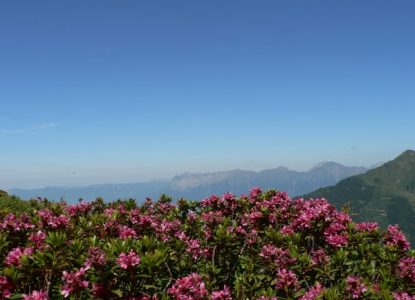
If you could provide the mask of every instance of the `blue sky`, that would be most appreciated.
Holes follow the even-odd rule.
[[[156,178],[167,178],[177,173],[234,169],[265,169],[283,165],[293,169],[306,170],[321,161],[333,160],[348,165],[369,165],[392,159],[404,150],[415,147],[415,34],[414,1],[190,1],[9,1],[0,3],[0,188],[140,181]]]

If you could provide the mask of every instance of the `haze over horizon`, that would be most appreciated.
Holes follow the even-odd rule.
[[[49,1],[19,3],[15,1],[0,3],[0,188],[27,188],[102,183],[137,182],[169,177],[186,172],[207,172],[237,169],[258,170],[283,166],[293,170],[305,171],[322,161],[334,161],[347,166],[368,166],[391,160],[407,149],[414,149],[415,109],[415,37],[414,1],[354,1],[345,3],[326,1],[306,2],[254,1],[156,1],[148,2],[126,1],[75,1],[68,3]]]

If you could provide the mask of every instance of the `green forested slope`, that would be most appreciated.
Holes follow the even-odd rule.
[[[395,159],[377,168],[371,170],[364,174],[354,176],[343,180],[334,186],[320,189],[304,196],[313,198],[324,197],[328,199],[339,208],[346,205],[349,206],[351,213],[356,221],[377,221],[380,225],[385,227],[389,224],[397,223],[409,236],[414,246],[415,242],[415,151],[407,150],[400,155]]]

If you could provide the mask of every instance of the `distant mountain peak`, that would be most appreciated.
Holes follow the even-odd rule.
[[[310,171],[322,168],[335,167],[343,167],[345,166],[341,164],[336,162],[330,161],[324,161],[317,164],[312,168],[311,167]]]
[[[275,170],[284,171],[289,171],[291,170],[286,167],[282,166],[279,167],[275,168]]]
[[[67,199],[94,199],[97,195],[109,200],[114,200],[120,198],[129,198],[144,199],[149,196],[153,198],[158,197],[162,192],[178,198],[183,197],[193,199],[202,199],[212,194],[222,194],[231,191],[236,194],[244,192],[252,186],[259,186],[264,189],[276,188],[285,191],[294,196],[310,192],[320,187],[328,186],[336,183],[341,179],[364,172],[360,167],[347,167],[334,162],[323,162],[318,165],[314,171],[294,171],[284,167],[280,167],[258,171],[241,170],[239,169],[224,171],[201,173],[183,173],[163,182],[147,182],[132,184],[120,184],[98,185],[79,187],[65,187],[57,188],[52,187],[34,190],[22,190],[16,189],[11,192],[28,199],[39,195],[51,199],[59,199],[63,197]]]
[[[415,151],[410,149],[409,149],[405,151],[398,156],[397,159],[415,159]]]
[[[415,150],[409,149],[405,150],[402,154],[408,154],[415,155]]]

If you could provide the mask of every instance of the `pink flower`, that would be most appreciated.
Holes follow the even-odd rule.
[[[181,229],[180,231],[178,231],[173,235],[176,237],[180,240],[182,241],[186,241],[188,238],[185,233],[185,231],[184,233]]]
[[[210,240],[212,237],[213,233],[211,228],[207,227],[206,226],[204,230],[203,234],[204,232],[204,237],[206,240]]]
[[[377,223],[375,222],[373,223],[360,223],[356,224],[356,227],[358,231],[363,232],[372,232],[378,230],[379,227]]]
[[[0,276],[0,291],[1,295],[5,298],[7,298],[12,295],[11,294],[12,284],[7,277],[3,276]]]
[[[329,234],[325,236],[325,239],[328,244],[334,247],[339,248],[348,244],[348,235],[342,234]]]
[[[201,203],[201,207],[205,208],[206,207],[211,207],[213,208],[217,206],[219,201],[219,197],[217,195],[213,195],[208,198],[202,200]]]
[[[385,241],[386,245],[390,246],[394,246],[403,250],[408,250],[410,246],[410,245],[405,236],[403,232],[400,230],[398,225],[389,225],[385,239]]]
[[[211,296],[211,300],[232,300],[232,298],[231,293],[229,288],[225,285],[223,289],[224,290],[216,291],[212,292]]]
[[[92,208],[92,207],[91,203],[85,202],[81,202],[79,203],[74,205],[70,205],[70,206],[66,208],[68,214],[72,217],[79,215],[87,214]]]
[[[352,299],[358,299],[368,290],[367,288],[362,282],[359,276],[348,276],[346,280],[347,285],[346,290],[347,291],[352,295]]]
[[[125,225],[120,225],[118,228],[118,237],[121,239],[133,238],[137,237],[135,230]]]
[[[294,229],[290,226],[288,225],[286,225],[281,228],[280,233],[285,236],[289,236],[295,233]]]
[[[277,247],[271,244],[268,244],[263,246],[260,254],[258,255],[261,257],[268,260],[273,260],[277,254]]]
[[[61,293],[65,298],[72,294],[77,294],[79,293],[84,289],[88,287],[89,283],[85,278],[85,274],[89,267],[81,267],[78,271],[69,273],[65,271],[63,273],[63,278],[64,284],[62,288]]]
[[[264,245],[261,251],[260,256],[266,260],[274,262],[279,268],[285,268],[289,265],[295,262],[297,260],[294,258],[292,258],[288,250],[280,248],[278,248],[270,244],[266,244],[268,245]]]
[[[398,267],[398,271],[399,275],[401,278],[405,278],[409,280],[413,283],[415,283],[415,257],[406,257],[408,258],[403,258],[399,260]]]
[[[43,231],[39,230],[38,231],[37,233],[33,233],[29,236],[29,240],[33,242],[35,244],[36,248],[41,248],[43,243],[47,236],[46,235]]]
[[[42,291],[34,291],[29,295],[23,294],[23,300],[49,300],[48,294],[46,292]]]
[[[393,294],[392,292],[393,298],[395,300],[415,300],[415,296],[412,296],[405,292],[394,292]]]
[[[156,294],[152,296],[146,295],[141,295],[137,297],[130,297],[129,300],[158,300],[158,296]]]
[[[244,235],[248,234],[247,233],[245,229],[241,226],[237,226],[235,230],[237,234]]]
[[[189,211],[189,213],[187,215],[187,220],[189,223],[193,223],[197,218],[197,214],[193,211]]]
[[[201,276],[196,273],[193,273],[189,275],[176,280],[172,287],[168,289],[168,293],[171,295],[173,299],[180,300],[198,300],[207,299],[208,293],[202,280]]]
[[[104,211],[104,215],[108,218],[113,218],[116,214],[118,211],[116,209],[112,208],[106,208]]]
[[[327,263],[329,260],[330,259],[326,252],[323,248],[319,248],[317,249],[311,253],[312,257],[312,264],[315,265],[321,265]]]
[[[202,213],[201,218],[205,223],[210,224],[216,224],[220,223],[223,219],[223,213],[220,211],[208,211],[210,212],[206,212]]]
[[[170,221],[166,219],[164,219],[160,222],[155,222],[157,221],[153,220],[151,225],[153,228],[158,234],[163,241],[167,241],[177,232],[181,230],[181,224],[179,220]]]
[[[56,228],[66,228],[69,223],[69,219],[67,216],[63,215],[56,216],[48,209],[42,209],[44,210],[39,210],[37,214],[41,217],[42,223],[44,227],[48,226],[55,229]]]
[[[23,229],[31,229],[35,227],[35,225],[31,224],[30,219],[26,214],[22,214],[19,219],[12,213],[10,213],[6,215],[6,216],[0,224],[0,229],[2,229],[9,230],[13,232],[20,231]]]
[[[86,259],[85,266],[101,266],[105,264],[106,260],[105,254],[103,250],[97,247],[91,247],[88,251],[88,258]]]
[[[314,286],[309,289],[300,299],[301,300],[315,300],[323,293],[324,289],[320,283],[318,281]]]
[[[191,254],[193,259],[195,260],[202,256],[206,256],[210,253],[206,250],[208,249],[202,249],[197,239],[192,239],[187,241],[186,240],[187,247],[186,252],[190,253]]]
[[[6,257],[4,263],[9,266],[12,265],[19,266],[20,264],[20,260],[24,255],[31,256],[33,253],[33,248],[29,247],[25,248],[18,247],[11,250]]]
[[[252,189],[251,187],[250,193],[250,197],[251,201],[254,201],[258,199],[258,197],[262,194],[262,190],[258,187],[253,187]]]
[[[123,252],[120,254],[116,261],[121,268],[126,269],[137,265],[140,263],[141,259],[133,250],[129,250],[131,251],[127,254],[126,254]]]
[[[298,279],[295,273],[290,270],[284,269],[280,269],[277,274],[277,288],[280,289],[289,289],[298,290],[299,286],[299,284]]]
[[[258,231],[256,229],[252,229],[248,234],[247,232],[246,238],[246,242],[248,245],[252,245],[256,243],[258,238]]]

